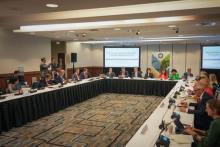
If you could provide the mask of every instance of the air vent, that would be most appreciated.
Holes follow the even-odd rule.
[[[88,31],[100,31],[97,29],[91,29]]]

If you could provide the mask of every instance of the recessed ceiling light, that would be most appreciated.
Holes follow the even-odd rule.
[[[73,33],[76,31],[72,30],[68,32]]]
[[[114,28],[115,32],[116,31],[122,30],[119,28]]]
[[[176,28],[178,26],[174,25],[170,25],[167,27],[172,28]]]
[[[57,8],[59,6],[57,4],[49,3],[45,5],[48,7],[51,8]]]

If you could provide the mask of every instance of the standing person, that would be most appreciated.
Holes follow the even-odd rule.
[[[56,62],[54,58],[51,58],[51,63],[50,64],[52,77],[53,79],[57,68],[58,67]]]
[[[119,74],[119,78],[128,78],[129,76],[128,70],[127,72],[125,68],[126,67],[122,67],[120,73]]]
[[[167,80],[168,79],[168,75],[166,69],[161,69],[160,72],[159,78],[162,80]]]
[[[169,76],[169,80],[179,80],[179,75],[176,69],[172,69],[171,72],[171,74]]]
[[[153,78],[153,74],[151,70],[151,68],[147,68],[146,71],[144,78],[146,79],[149,78]]]
[[[77,81],[81,80],[80,79],[80,69],[78,68],[77,67],[73,75],[72,76],[72,80]]]
[[[139,69],[136,67],[134,67],[134,71],[132,73],[132,78],[138,78],[136,77],[141,78],[142,77],[141,72],[137,70]]]
[[[45,76],[48,72],[48,68],[50,66],[46,64],[46,59],[44,56],[42,59],[41,57],[40,71],[40,73],[41,77],[45,77]]]
[[[115,77],[115,73],[113,71],[111,67],[110,66],[108,73],[107,71],[106,76],[111,78]]]
[[[64,66],[62,58],[59,58],[58,61],[57,67],[61,69],[64,69]]]
[[[80,79],[86,79],[90,77],[89,73],[87,68],[85,68],[84,67],[83,72],[80,73]]]

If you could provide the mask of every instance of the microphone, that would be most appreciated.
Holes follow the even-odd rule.
[[[169,101],[168,109],[170,109],[172,105],[176,103],[176,100],[172,98],[170,98]]]

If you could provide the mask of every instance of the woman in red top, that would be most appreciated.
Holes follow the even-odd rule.
[[[159,78],[162,80],[167,80],[168,79],[168,75],[166,69],[161,69],[160,72]]]

